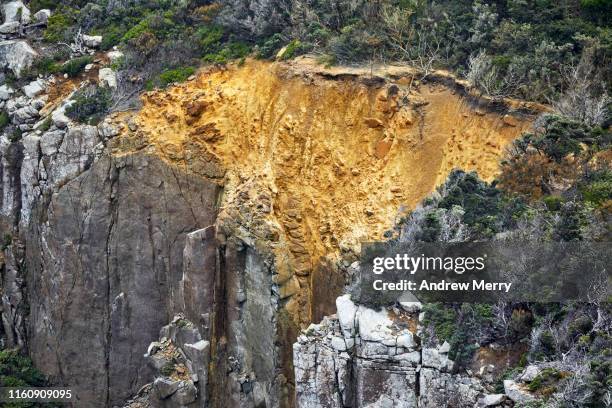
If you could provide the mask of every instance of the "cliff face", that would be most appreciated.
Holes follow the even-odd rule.
[[[291,406],[294,402],[292,345],[301,329],[335,311],[334,300],[344,287],[347,261],[357,256],[360,241],[379,239],[405,211],[410,210],[456,167],[478,171],[486,180],[494,177],[503,148],[531,122],[480,109],[454,88],[434,82],[420,85],[408,71],[395,70],[392,77],[313,69],[302,62],[291,64],[248,61],[244,66],[210,70],[179,86],[143,95],[144,108],[133,116],[119,115],[96,126],[76,125],[65,117],[62,109],[22,95],[4,102],[12,121],[23,126],[23,138],[13,141],[4,133],[0,142],[2,207],[1,232],[14,238],[3,250],[3,327],[10,344],[26,346],[35,362],[55,383],[76,386],[81,403],[91,406],[119,405],[165,368],[153,358],[160,346],[146,347],[160,337],[160,329],[180,313],[194,326],[187,339],[163,329],[160,344],[207,354],[210,364],[205,371],[189,353],[185,362],[191,377],[180,376],[180,390],[198,389],[199,399],[181,394],[182,405],[243,406]],[[46,131],[34,129],[47,114],[53,121]],[[160,384],[151,398],[165,405],[159,391]]]
[[[183,309],[180,284],[183,266],[183,251],[186,234],[214,223],[218,185],[177,171],[153,156],[137,154],[117,158],[104,156],[87,171],[64,186],[47,201],[37,206],[27,237],[28,292],[31,298],[29,344],[35,362],[44,372],[85,390],[81,395],[84,401],[106,401],[110,404],[118,404],[134,392],[133,388],[149,379],[140,357],[147,346],[173,314]]]

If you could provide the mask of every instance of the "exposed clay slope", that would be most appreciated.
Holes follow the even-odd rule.
[[[305,292],[300,288],[311,287],[311,274],[321,257],[338,252],[338,248],[357,249],[360,241],[380,239],[402,211],[411,209],[437,186],[454,167],[477,171],[485,179],[491,180],[498,172],[498,163],[506,145],[530,125],[530,120],[504,120],[500,114],[474,111],[466,100],[444,85],[437,84],[414,86],[409,76],[394,71],[395,82],[373,80],[366,77],[337,77],[331,80],[325,75],[307,73],[303,65],[249,61],[243,66],[200,73],[196,80],[162,91],[144,95],[144,106],[133,121],[137,124],[116,143],[115,155],[146,147],[172,162],[204,174],[207,163],[219,161],[226,170],[224,207],[248,196],[263,206],[266,222],[276,227],[272,241],[279,241],[277,255],[285,255],[289,247],[289,261],[284,269],[279,267],[280,280],[287,295]],[[286,306],[299,314],[302,325],[311,321],[310,295],[306,295],[297,303],[291,302]],[[220,178],[220,173],[208,176]]]

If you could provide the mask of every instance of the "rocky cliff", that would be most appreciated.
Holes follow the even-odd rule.
[[[400,67],[378,72],[315,68],[308,59],[289,63],[255,62],[205,70],[184,84],[142,95],[143,108],[135,113],[116,114],[96,126],[75,124],[64,115],[71,89],[80,86],[79,79],[41,78],[17,90],[6,84],[0,88],[1,105],[11,121],[0,137],[1,235],[4,239],[1,264],[3,337],[6,345],[26,348],[37,366],[56,384],[77,388],[78,406],[120,406],[132,397],[130,404],[255,407],[266,406],[335,406],[350,398],[375,401],[367,386],[372,370],[382,369],[387,377],[374,379],[402,388],[393,398],[413,402],[429,398],[414,385],[427,380],[425,367],[416,375],[422,356],[410,330],[401,329],[402,345],[384,345],[396,351],[362,348],[356,358],[372,355],[391,355],[382,361],[362,359],[350,365],[346,357],[301,340],[291,349],[301,329],[335,311],[335,300],[346,284],[349,263],[357,257],[360,241],[381,239],[397,219],[429,193],[455,167],[478,171],[483,178],[492,179],[505,146],[531,124],[524,106],[485,108],[456,82],[442,75],[422,84],[410,69]],[[357,384],[329,383],[335,392],[324,393],[310,384],[306,372],[325,377],[353,365]],[[319,351],[337,366],[313,365],[311,360]],[[94,65],[88,77],[105,79],[109,73]],[[329,332],[345,331],[330,319]],[[339,335],[331,339],[342,349]]]
[[[449,356],[450,346],[447,342],[435,345],[422,344],[423,332],[421,306],[420,302],[401,302],[395,307],[376,310],[363,305],[355,304],[349,294],[336,298],[337,313],[324,318],[320,323],[310,325],[298,338],[294,346],[294,357],[297,407],[392,407],[413,408],[510,406],[536,399],[524,384],[534,379],[540,369],[535,366],[529,366],[521,376],[522,384],[509,380],[504,381],[504,393],[498,393],[491,373],[496,367],[481,360],[478,367],[472,367],[474,371],[458,371],[454,362]]]

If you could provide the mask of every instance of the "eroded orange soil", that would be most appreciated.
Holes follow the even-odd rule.
[[[143,146],[177,165],[191,165],[193,156],[203,157],[202,162],[218,162],[226,171],[223,181],[226,191],[222,205],[227,208],[248,197],[258,205],[265,220],[278,236],[273,238],[278,244],[279,280],[284,297],[299,293],[310,286],[312,270],[322,257],[332,256],[341,250],[358,251],[360,242],[380,239],[402,214],[412,209],[441,183],[452,169],[476,170],[483,179],[491,180],[497,174],[500,159],[506,146],[531,124],[529,119],[504,118],[500,114],[477,111],[451,88],[438,84],[416,86],[408,76],[384,83],[358,79],[305,74],[302,65],[248,61],[245,65],[201,72],[196,79],[163,91],[150,92],[143,97],[144,107],[134,118],[135,126],[123,136],[140,143],[123,143],[114,153],[121,154]],[[286,306],[302,316],[301,322],[309,322],[310,296],[298,300],[299,296]]]

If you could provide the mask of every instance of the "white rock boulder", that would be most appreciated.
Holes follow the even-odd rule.
[[[382,309],[378,311],[365,307],[360,307],[356,314],[358,323],[359,333],[362,340],[374,342],[381,342],[386,339],[393,337],[391,329],[392,322],[389,318],[386,310]]]
[[[22,72],[31,66],[34,60],[39,55],[25,40],[8,40],[0,42],[0,68],[7,68],[11,70],[17,78],[20,78]]]
[[[529,382],[533,381],[540,372],[541,371],[539,367],[535,365],[530,365],[525,368],[520,377],[520,380],[524,382]]]
[[[102,40],[102,36],[95,36],[83,35],[82,37],[84,42],[87,47],[92,48],[96,48],[101,45]]]
[[[7,85],[5,84],[1,86],[0,87],[0,101],[5,101],[11,98],[11,97],[14,93],[14,90]]]
[[[34,19],[37,23],[46,24],[47,24],[48,20],[51,15],[51,11],[48,9],[42,9],[40,10],[33,15]]]
[[[121,51],[113,50],[114,51],[110,51],[106,54],[111,64],[119,62],[124,56],[124,55]]]
[[[8,22],[1,25],[0,26],[0,34],[14,34],[18,32],[20,26],[20,22]]]
[[[352,301],[350,295],[346,294],[337,298],[336,300],[337,314],[342,332],[345,338],[349,338],[354,337],[355,333],[355,318],[357,311],[357,307]]]
[[[488,394],[490,395],[486,395],[479,401],[479,405],[484,407],[497,406],[501,404],[505,399],[505,395],[503,394]]]
[[[103,68],[99,70],[98,77],[99,81],[101,85],[110,87],[111,88],[116,88],[117,86],[117,80],[116,73],[110,68]]]
[[[31,21],[31,15],[30,11],[22,1],[18,0],[16,1],[12,1],[5,3],[2,7],[2,11],[4,18],[4,23],[15,22],[27,24]]]
[[[32,81],[32,82],[26,85],[22,88],[24,93],[25,93],[28,98],[34,98],[44,92],[45,88],[45,85],[43,81],[39,79],[39,80]]]

